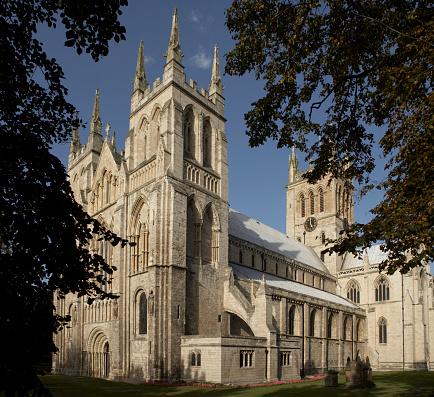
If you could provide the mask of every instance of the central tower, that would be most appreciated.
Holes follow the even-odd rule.
[[[288,184],[286,188],[287,207],[286,212],[286,234],[311,247],[321,259],[332,275],[336,275],[342,264],[342,258],[335,254],[330,255],[323,252],[326,248],[327,239],[335,239],[339,237],[341,231],[354,222],[353,187],[342,179],[333,179],[330,183],[327,177],[314,184],[309,184],[307,180],[303,178],[303,174],[309,170],[299,171],[298,158],[294,149],[289,157]]]

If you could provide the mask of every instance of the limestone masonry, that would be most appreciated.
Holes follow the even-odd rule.
[[[374,369],[434,369],[434,318],[432,281],[428,264],[403,275],[397,273],[391,276],[379,273],[378,266],[385,254],[376,246],[369,249],[360,260],[351,256],[324,255],[326,239],[336,238],[343,229],[354,221],[353,192],[349,181],[335,180],[328,186],[326,179],[310,186],[303,178],[294,149],[290,155],[287,194],[286,235],[228,207],[228,172],[223,90],[216,45],[209,91],[199,90],[193,79],[186,82],[179,39],[178,16],[175,10],[162,80],[156,79],[151,87],[146,79],[143,46],[141,42],[131,98],[130,128],[125,141],[125,150],[118,150],[114,132],[111,138],[109,124],[103,132],[97,90],[87,144],[81,145],[78,128],[74,132],[70,148],[68,172],[76,199],[88,213],[121,237],[137,243],[134,247],[119,248],[95,239],[90,243],[92,249],[118,268],[108,288],[120,297],[116,300],[97,300],[88,306],[86,299],[70,294],[64,299],[55,299],[57,312],[71,315],[71,325],[54,336],[59,352],[53,356],[53,371],[117,379],[152,380],[195,380],[224,383],[235,382],[242,383],[291,379],[332,369],[343,369],[348,359],[368,356]]]

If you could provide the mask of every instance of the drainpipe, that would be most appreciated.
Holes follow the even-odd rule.
[[[404,316],[404,282],[403,275],[401,272],[401,279],[402,283],[401,287],[402,291],[401,290],[402,296],[402,360],[403,362],[402,367],[403,365],[402,369],[405,370],[405,335]]]
[[[305,351],[305,305],[303,302],[302,311],[302,343],[301,362],[301,371],[300,375],[303,379],[305,375],[305,365],[304,361]]]

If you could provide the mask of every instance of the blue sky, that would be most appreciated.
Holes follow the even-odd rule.
[[[117,44],[113,42],[108,56],[96,63],[86,54],[79,56],[72,50],[62,46],[65,40],[63,30],[42,27],[38,33],[48,55],[57,59],[64,71],[66,79],[65,84],[69,91],[68,100],[77,107],[81,118],[88,123],[91,116],[96,87],[100,92],[101,118],[104,125],[111,123],[111,133],[116,130],[117,149],[124,149],[124,140],[129,127],[128,118],[130,107],[130,100],[139,44],[143,39],[146,64],[146,76],[149,83],[162,76],[165,59],[163,55],[168,47],[173,9],[178,7],[181,48],[184,54],[183,63],[187,81],[191,78],[207,90],[210,81],[214,45],[218,43],[222,73],[225,65],[224,56],[234,45],[226,26],[224,10],[230,6],[231,1],[225,0],[142,1],[130,0],[130,5],[124,9],[120,19],[127,31],[127,40]],[[249,148],[245,132],[244,115],[250,108],[250,104],[262,95],[262,82],[254,80],[254,76],[234,77],[222,75],[226,102],[225,115],[227,119],[226,134],[228,141],[229,183],[229,203],[231,207],[280,231],[285,232],[285,187],[287,180],[289,149],[277,149],[274,142],[270,142],[259,148]],[[356,222],[367,222],[371,217],[369,211],[381,200],[381,192],[375,192],[357,202],[355,209]],[[54,152],[67,166],[68,143],[54,147]],[[373,177],[377,180],[384,177],[383,165],[379,165]],[[81,144],[86,143],[88,130],[80,129]],[[306,168],[303,154],[298,153],[302,170]]]

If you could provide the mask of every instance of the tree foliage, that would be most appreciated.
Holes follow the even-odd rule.
[[[434,7],[431,1],[389,0],[376,1],[326,0],[291,1],[287,0],[235,0],[227,13],[227,25],[236,42],[234,49],[227,54],[226,74],[237,75],[254,72],[257,79],[264,79],[264,96],[252,104],[252,108],[245,116],[250,146],[259,146],[269,139],[277,140],[277,147],[295,146],[306,153],[315,167],[304,176],[312,183],[327,175],[358,181],[363,193],[375,187],[385,191],[383,201],[372,210],[374,218],[366,224],[354,224],[331,250],[341,253],[371,246],[376,242],[383,242],[383,250],[388,252],[388,259],[380,266],[392,272],[399,268],[403,273],[425,261],[434,259],[434,96],[433,92],[434,30]],[[372,153],[374,141],[368,126],[383,126],[385,133],[378,142],[383,156],[388,159],[387,176],[382,182],[372,183],[369,176],[375,165]],[[316,143],[309,145],[309,139],[317,135]]]
[[[39,396],[47,392],[36,375],[33,361],[55,350],[51,334],[66,324],[69,319],[54,313],[52,301],[54,290],[61,296],[71,292],[93,297],[114,297],[103,291],[102,284],[109,282],[103,274],[110,274],[116,269],[106,264],[101,256],[88,251],[88,242],[94,233],[116,245],[126,243],[87,215],[75,201],[63,165],[49,150],[54,142],[64,142],[69,136],[75,123],[75,107],[66,100],[67,90],[63,82],[65,77],[59,64],[45,53],[43,46],[35,37],[39,25],[45,24],[53,28],[62,23],[66,29],[66,45],[74,48],[79,55],[84,49],[96,62],[101,55],[107,55],[110,40],[123,40],[125,31],[117,19],[121,13],[120,7],[127,4],[127,0],[62,0],[58,1],[42,0],[4,0],[0,4],[0,132],[0,299],[2,303],[0,311],[0,326],[3,344],[0,353],[0,391],[5,391],[7,395],[27,395],[28,389],[34,389]],[[34,76],[39,73],[44,79],[37,81]]]

